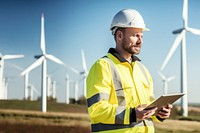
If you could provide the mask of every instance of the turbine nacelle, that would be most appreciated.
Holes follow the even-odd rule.
[[[44,55],[35,55],[34,58],[38,59],[42,56]]]
[[[187,27],[181,28],[172,32],[174,34],[179,34],[184,30],[188,32],[190,32],[194,34],[195,35],[200,35],[200,30],[198,29],[192,28],[185,26]]]
[[[187,28],[181,28],[176,30],[175,30],[171,33],[175,34],[179,34],[184,30]]]

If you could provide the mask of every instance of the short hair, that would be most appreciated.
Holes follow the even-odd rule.
[[[125,28],[123,27],[118,27],[113,35],[114,35],[115,42],[116,40],[116,34],[119,30],[120,31],[123,33],[125,32]]]

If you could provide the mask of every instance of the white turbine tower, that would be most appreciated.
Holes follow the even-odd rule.
[[[183,10],[182,14],[183,20],[183,28],[179,29],[175,31],[173,31],[173,34],[178,34],[177,37],[174,42],[165,60],[164,61],[163,65],[162,65],[160,70],[162,71],[165,67],[168,62],[181,42],[182,42],[181,49],[181,92],[185,93],[185,95],[182,99],[181,103],[181,107],[183,114],[181,115],[186,116],[188,116],[188,106],[187,89],[187,71],[186,54],[186,32],[190,32],[196,35],[200,35],[200,30],[188,27],[188,0],[183,0]]]
[[[51,79],[51,75],[48,75],[47,78],[47,97],[50,97],[51,95],[51,88],[52,86],[51,81],[52,83]]]
[[[79,88],[78,81],[74,81],[75,93],[74,98],[75,96],[75,102],[77,103],[79,98],[78,91]]]
[[[46,112],[47,110],[46,89],[47,89],[46,86],[47,64],[46,59],[48,59],[52,61],[61,65],[63,65],[67,67],[69,67],[60,60],[54,56],[49,54],[46,54],[45,41],[44,23],[44,16],[42,13],[41,20],[41,45],[40,43],[41,47],[42,55],[36,56],[34,57],[38,59],[31,65],[20,74],[23,75],[24,75],[37,67],[41,65],[42,65],[41,84],[41,110],[42,112]]]
[[[168,77],[168,78],[163,75],[163,72],[162,74],[159,70],[158,73],[161,78],[163,82],[163,86],[164,94],[167,94],[168,92],[168,82],[174,79],[176,77],[174,76]]]
[[[3,82],[4,94],[4,99],[7,100],[8,98],[8,78],[3,78]]]
[[[52,98],[55,99],[56,99],[56,95],[57,87],[57,83],[54,79],[54,81],[52,81]]]
[[[83,71],[79,73],[83,75],[83,87],[84,97],[86,97],[86,80],[88,72],[86,62],[84,51],[82,48],[81,53],[82,59]]]
[[[4,91],[5,91],[3,87],[3,80],[4,66],[4,61],[9,59],[13,59],[20,58],[24,57],[24,55],[2,55],[0,52],[0,99],[4,99]]]
[[[69,93],[70,93],[69,89],[70,85],[70,81],[68,73],[66,73],[66,78],[65,76],[66,84],[66,96],[65,103],[68,104],[70,103]]]

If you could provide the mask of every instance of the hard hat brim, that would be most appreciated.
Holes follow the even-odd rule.
[[[148,28],[143,28],[143,31],[150,31],[150,29]]]
[[[112,35],[113,35],[117,32],[115,31],[120,27],[114,27],[113,29],[113,27],[109,29],[112,31]],[[142,29],[144,32],[149,31],[151,30],[148,28],[142,28]],[[122,27],[125,28],[138,28],[136,27]]]

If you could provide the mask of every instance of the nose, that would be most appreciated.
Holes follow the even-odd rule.
[[[136,41],[140,44],[144,43],[143,42],[143,38],[142,37],[138,37],[138,41]]]

